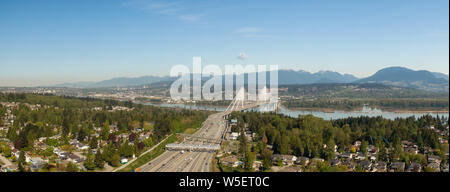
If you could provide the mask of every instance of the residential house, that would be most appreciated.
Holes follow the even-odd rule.
[[[333,166],[339,166],[342,162],[338,159],[334,159],[330,161],[330,165]]]
[[[347,160],[343,162],[342,165],[346,166],[348,170],[349,171],[353,171],[356,167],[356,163],[351,160]]]
[[[406,170],[406,172],[421,172],[422,168],[422,166],[418,163],[412,162]]]
[[[374,171],[381,172],[386,172],[387,170],[387,164],[385,162],[381,161],[379,161],[374,167]]]
[[[278,172],[301,172],[303,171],[301,167],[293,166],[288,166],[283,168]]]
[[[292,155],[283,155],[283,163],[286,165],[293,165],[294,163],[297,159],[297,157]]]
[[[229,137],[230,140],[237,140],[240,134],[237,132],[232,132]]]
[[[83,159],[77,155],[75,154],[71,154],[68,156],[68,160],[72,161],[74,163],[80,163],[84,161],[84,159]]]
[[[309,158],[307,157],[300,156],[300,158],[299,156],[295,162],[295,164],[306,166],[309,164]]]
[[[149,138],[150,138],[150,134],[148,133],[147,133],[143,134],[143,135],[139,137],[139,141],[141,142]]]
[[[81,143],[79,143],[76,145],[77,149],[81,150],[85,150],[89,149],[89,146]]]
[[[222,158],[222,161],[221,161],[223,165],[231,167],[236,167],[240,165],[240,161],[234,156],[229,156]]]
[[[355,158],[357,160],[365,160],[366,158],[366,157],[362,152],[358,152],[358,153]]]
[[[403,151],[414,154],[418,154],[419,150],[418,151],[418,147],[407,147],[403,149],[405,150]]]
[[[258,170],[256,171],[261,170],[262,166],[262,162],[260,161],[254,161],[252,166],[254,170]]]
[[[393,172],[404,172],[405,167],[405,163],[403,162],[393,162],[392,164],[391,162],[390,171]]]
[[[367,160],[364,160],[359,163],[359,164],[365,172],[369,172],[370,171],[372,166],[372,162]]]
[[[284,165],[293,165],[294,163],[297,159],[297,157],[292,155],[286,155],[278,154],[274,154],[272,157],[272,162],[276,165],[281,160]]]
[[[430,163],[426,166],[435,170],[435,172],[440,172],[441,171],[440,168],[440,164],[436,163],[437,162],[434,162]]]
[[[368,148],[368,150],[367,150],[369,154],[374,155],[376,155],[377,149],[374,145],[369,145]]]
[[[67,160],[69,157],[70,153],[62,151],[58,153],[56,153],[61,160]]]
[[[441,170],[443,172],[449,172],[449,164],[447,164],[443,166]]]
[[[232,126],[233,125],[237,125],[237,119],[231,119],[231,121],[230,125]]]
[[[428,160],[427,158],[429,164],[430,163],[435,163],[440,164],[441,162],[441,160],[439,156],[432,155],[428,155]]]
[[[354,154],[347,152],[343,153],[341,155],[342,158],[349,160],[349,159],[353,159],[353,156]]]
[[[324,162],[324,159],[320,158],[312,158],[310,162],[309,166],[313,166],[312,167],[316,166],[320,163]]]
[[[33,157],[35,158],[30,158],[31,165],[31,169],[35,170],[43,168],[47,162],[42,159],[38,157]]]

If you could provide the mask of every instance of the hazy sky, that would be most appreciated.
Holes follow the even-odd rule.
[[[250,1],[240,0],[200,0],[172,1],[134,0],[0,0],[0,86],[21,86],[50,85],[63,82],[94,81],[122,76],[167,75],[171,66],[178,64],[192,65],[192,56],[202,56],[204,64],[278,64],[280,68],[311,71],[328,70],[352,74],[358,77],[368,76],[385,67],[392,66],[402,66],[417,70],[422,69],[449,74],[449,0],[380,0],[374,1],[360,0],[337,0],[279,1],[257,0]],[[243,59],[237,58],[242,53]]]

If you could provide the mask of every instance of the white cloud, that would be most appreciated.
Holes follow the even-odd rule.
[[[185,21],[194,22],[198,20],[199,18],[199,16],[195,15],[180,15],[179,18],[180,19]]]
[[[146,5],[147,10],[148,9],[152,10],[159,9],[157,10],[164,9],[176,6],[176,3],[174,2],[151,2]]]
[[[276,37],[276,36],[268,34],[265,33],[263,29],[256,27],[243,27],[235,30],[234,33],[246,38],[272,38]]]
[[[240,55],[237,57],[237,58],[241,60],[245,60],[249,58],[248,57],[246,53],[242,52],[238,54]]]
[[[132,0],[127,2],[123,3],[124,6],[128,6],[133,7],[140,9],[146,10],[153,13],[157,14],[162,15],[173,17],[183,21],[194,22],[200,19],[199,15],[190,14],[188,9],[178,2],[168,2],[149,0],[150,1],[138,0]]]
[[[177,16],[175,15],[179,14],[180,10],[183,10],[179,8],[165,8],[167,9],[162,9],[157,11],[157,13],[164,15],[171,16]]]
[[[244,28],[240,28],[236,30],[235,29],[235,33],[241,33],[239,34],[246,33],[258,33],[262,31],[262,29],[254,27],[242,27]]]

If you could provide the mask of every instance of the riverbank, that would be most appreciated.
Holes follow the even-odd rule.
[[[419,111],[398,109],[396,110],[386,110],[364,106],[352,109],[353,110],[340,110],[329,108],[299,108],[291,109],[284,106],[280,105],[276,113],[282,114],[293,117],[298,117],[298,115],[311,115],[322,118],[326,120],[347,118],[349,117],[370,116],[372,117],[381,116],[385,118],[393,120],[397,118],[407,118],[412,116],[419,117],[425,115],[430,115],[435,116],[437,115],[447,117],[449,116],[449,112],[444,110],[421,110]],[[156,104],[149,102],[147,103],[142,103],[146,105],[151,105],[160,107],[164,107],[186,109],[193,110],[216,111],[225,111],[227,107],[212,107],[195,105],[175,104]],[[260,108],[250,109],[250,110],[263,111]]]
[[[203,105],[199,104],[181,103],[163,103],[165,102],[157,103],[151,102],[141,103],[144,104],[148,104],[156,106],[164,107],[179,108],[201,110],[220,111],[226,109],[229,105]],[[400,113],[449,113],[449,109],[431,108],[421,108],[401,109],[389,107],[367,106],[370,108],[377,109],[381,110],[385,112]],[[289,107],[281,104],[280,106],[292,111],[307,111],[316,112],[333,113],[337,111],[350,112],[360,112],[364,110],[364,106],[358,107],[352,107],[351,109],[339,108],[333,108],[311,107]]]
[[[379,109],[386,112],[401,113],[449,113],[449,109],[418,109],[420,108],[412,109],[397,109],[385,107],[380,107],[374,106],[376,107],[371,107],[369,108]],[[361,111],[365,108],[363,107],[357,107],[350,109],[329,108],[319,108],[289,107],[282,105],[280,105],[287,109],[294,111],[299,111],[297,110],[304,111],[318,111],[326,113],[333,113],[337,111],[352,112],[356,112]]]

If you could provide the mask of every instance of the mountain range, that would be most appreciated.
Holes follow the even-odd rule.
[[[420,89],[430,91],[448,91],[449,87],[449,82],[448,75],[441,73],[431,72],[424,70],[420,70],[416,71],[402,67],[388,67],[390,68],[385,68],[378,71],[373,75],[369,77],[357,80],[353,83],[378,83],[387,85],[391,85],[401,87],[406,87]]]
[[[370,77],[360,79],[350,74],[341,74],[337,72],[327,71],[321,71],[314,73],[301,70],[279,70],[278,75],[278,80],[280,85],[299,84],[328,83],[376,83],[402,87],[406,87],[438,92],[443,91],[448,92],[449,88],[449,76],[445,74],[423,70],[416,71],[402,67],[389,67],[380,70]],[[166,76],[161,77],[157,76],[144,76],[140,77],[126,77],[114,78],[97,82],[87,82],[67,83],[55,85],[57,87],[89,88],[112,87],[117,87],[145,85],[163,81],[173,81],[177,78]]]

